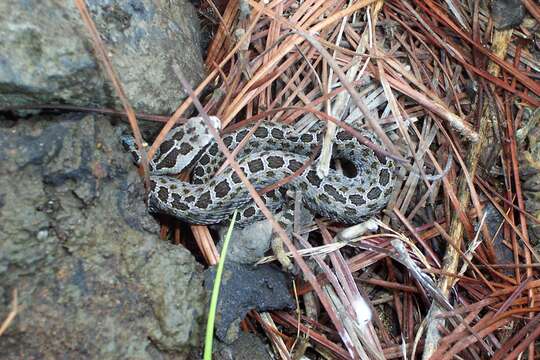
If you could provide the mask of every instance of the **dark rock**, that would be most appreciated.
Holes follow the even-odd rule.
[[[122,107],[103,69],[98,63],[87,31],[73,0],[60,2],[53,0],[10,0],[0,2],[0,107],[33,104],[67,104],[84,106]],[[175,110],[186,96],[177,77],[180,70],[193,86],[200,82],[204,74],[200,42],[199,22],[193,6],[186,0],[170,1],[132,0],[86,0],[87,4],[100,35],[107,48],[113,66],[123,85],[128,98],[137,111],[158,114],[168,114]]]
[[[140,359],[183,358],[201,343],[201,322],[204,317],[206,296],[202,283],[202,269],[187,250],[160,240],[157,235],[159,228],[154,219],[146,211],[141,181],[128,155],[122,151],[118,138],[121,130],[113,128],[106,117],[73,115],[59,119],[24,119],[8,127],[0,126],[0,281],[3,290],[0,294],[0,318],[4,319],[9,310],[12,289],[17,288],[21,310],[5,334],[0,337],[0,358],[135,358]]]
[[[249,333],[240,333],[238,339],[229,345],[223,343],[218,341],[216,344],[216,350],[213,354],[215,360],[270,360],[272,359],[267,348],[261,339],[256,335]]]
[[[239,323],[251,309],[259,311],[282,310],[291,310],[296,306],[288,288],[292,281],[290,277],[272,265],[262,265],[257,267],[226,261],[220,290],[216,320],[216,336],[222,341],[230,343],[238,337]],[[208,291],[212,290],[213,282],[215,275],[215,266],[205,271],[205,286]]]
[[[497,260],[500,263],[513,263],[513,252],[503,243],[504,237],[504,233],[501,227],[503,223],[504,219],[498,211],[493,205],[489,204],[484,209],[486,218],[484,220],[490,235]],[[514,271],[510,269],[504,269],[501,271],[509,275]],[[479,231],[479,222],[475,226],[475,231]],[[482,232],[480,235],[483,238]]]
[[[504,30],[514,28],[520,25],[523,20],[525,16],[525,10],[523,5],[520,0],[493,0],[491,4],[491,13],[495,26],[499,30]]]
[[[536,221],[528,221],[528,230],[530,242],[535,248],[537,252],[540,251],[540,154],[540,109],[531,110],[525,109],[522,127],[515,133],[520,146],[519,153],[519,166],[520,176],[524,199],[527,211],[534,217]]]

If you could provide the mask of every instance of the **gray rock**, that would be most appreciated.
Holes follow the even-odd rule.
[[[254,223],[242,228],[235,227],[231,235],[231,239],[227,251],[227,258],[234,262],[245,264],[252,264],[261,259],[270,248],[272,233],[272,227],[268,220],[263,220]],[[221,253],[223,241],[227,230],[227,226],[219,226],[219,233],[220,241],[218,244],[218,248]]]
[[[98,65],[88,33],[73,0],[64,1],[46,0],[9,0],[0,2],[0,107],[17,105],[58,103],[85,106],[98,106],[122,108],[102,67]],[[167,1],[137,0],[87,0],[88,7],[102,39],[105,43],[115,70],[133,107],[138,111],[157,114],[168,114],[175,110],[186,96],[178,79],[179,71],[195,86],[201,81],[203,74],[199,24],[195,10],[187,0]]]
[[[0,339],[0,358],[5,359],[36,358],[98,358],[102,359],[135,358],[141,359],[160,358],[158,352],[145,335],[148,331],[145,321],[151,323],[155,322],[152,310],[138,286],[113,271],[104,271],[104,266],[98,266],[80,257],[69,256],[61,258],[34,274],[29,274],[18,281],[9,285],[17,288],[21,311],[5,334]],[[4,318],[6,308],[11,292],[6,291],[2,299],[1,313]],[[3,286],[7,285],[2,277]]]
[[[257,336],[251,333],[241,333],[236,341],[229,345],[220,342],[216,342],[216,350],[213,354],[215,360],[271,360],[272,358],[267,348],[261,339]]]
[[[491,14],[494,21],[495,27],[500,30],[510,29],[519,26],[523,20],[525,16],[525,9],[523,5],[520,0],[494,0],[491,4]]]
[[[143,187],[129,156],[122,151],[118,138],[120,130],[113,128],[106,117],[76,115],[59,119],[26,119],[11,123],[0,119],[0,285],[0,320],[7,316],[13,288],[18,289],[21,311],[5,334],[0,337],[0,358],[126,358],[149,359],[187,358],[190,352],[201,344],[201,326],[205,313],[206,293],[202,285],[202,269],[187,250],[160,240],[157,235],[159,229],[155,221],[145,210]]]
[[[266,264],[257,267],[226,261],[220,290],[216,320],[216,337],[229,345],[238,338],[240,321],[244,318],[248,311],[254,309],[258,311],[283,310],[290,310],[295,308],[295,303],[288,289],[293,279],[288,275],[282,272],[275,266]],[[215,266],[205,271],[205,287],[211,292],[215,276]]]
[[[164,351],[175,351],[189,346],[193,348],[199,347],[202,343],[200,335],[201,325],[206,314],[205,299],[201,281],[201,272],[202,268],[184,248],[168,244],[161,241],[158,249],[152,241],[139,248],[132,247],[126,253],[128,260],[130,272],[138,274],[138,279],[150,298],[155,317],[158,321],[158,326],[151,326],[149,335],[155,344]]]
[[[245,264],[253,264],[260,260],[271,247],[273,232],[272,226],[269,221],[265,219],[248,225],[244,227],[235,226],[228,248],[227,258],[234,262]],[[301,200],[301,194],[297,193],[294,195],[300,197],[297,199],[299,207],[295,215],[299,217],[297,220],[300,229],[308,226],[312,223],[314,218],[312,213],[306,208]],[[222,244],[227,231],[228,226],[219,226],[218,229],[220,240],[218,244],[218,248],[221,253]],[[275,219],[279,221],[280,217],[284,215],[281,212],[275,215]],[[291,231],[292,229],[286,229]]]

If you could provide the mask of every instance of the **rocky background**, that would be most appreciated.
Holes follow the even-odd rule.
[[[118,132],[105,117],[78,114],[52,118],[37,117],[14,121],[2,119],[0,130],[0,271],[2,318],[6,316],[14,287],[18,292],[20,311],[14,322],[0,339],[0,358],[80,358],[168,358],[157,349],[185,355],[199,344],[205,309],[205,293],[202,286],[202,268],[185,248],[172,245],[158,238],[158,224],[145,210],[143,188],[127,154],[123,153],[116,137]]]
[[[19,313],[0,339],[0,359],[38,358],[66,358],[135,359],[198,358],[206,311],[206,292],[203,286],[203,268],[186,249],[159,239],[159,224],[145,210],[142,183],[128,154],[123,152],[118,137],[128,127],[109,117],[76,113],[54,115],[0,111],[0,322],[9,314],[14,288],[18,293]],[[36,0],[9,0],[0,2],[0,110],[22,105],[61,104],[90,107],[121,108],[109,82],[97,62],[78,11],[72,1]],[[86,0],[87,4],[129,98],[136,111],[157,114],[171,114],[185,97],[177,76],[179,68],[194,86],[204,77],[199,26],[196,11],[188,1],[112,0]]]
[[[121,105],[104,73],[96,61],[92,45],[73,0],[64,1],[48,0],[8,0],[0,2],[0,107],[29,104],[47,104],[60,103],[84,106],[98,106],[121,109]],[[108,49],[110,58],[130,102],[137,111],[155,114],[168,114],[174,111],[185,96],[178,78],[179,70],[193,84],[198,84],[204,78],[199,22],[194,8],[187,0],[87,0],[87,5],[99,32]]]

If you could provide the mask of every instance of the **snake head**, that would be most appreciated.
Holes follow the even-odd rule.
[[[192,163],[204,149],[209,144],[213,141],[213,137],[202,117],[195,117],[187,120],[185,124],[176,127],[171,130],[161,144],[153,158],[149,160],[150,172],[155,175],[178,174]],[[123,135],[120,139],[125,150],[131,154],[136,164],[139,165],[141,161],[141,155],[138,149],[134,138],[130,135]],[[220,119],[214,116],[209,117],[211,126],[216,130],[220,130],[221,124]]]
[[[154,158],[150,160],[151,171],[153,175],[171,175],[179,173],[195,161],[200,153],[213,141],[213,136],[210,132],[203,118],[201,117],[195,117],[189,119],[182,125],[176,127],[171,130],[159,147]],[[220,130],[220,120],[214,116],[210,116],[209,119],[211,124],[216,130]]]

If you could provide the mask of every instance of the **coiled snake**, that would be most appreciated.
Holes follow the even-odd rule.
[[[229,167],[215,177],[214,174],[223,162],[224,158],[201,118],[192,118],[186,123],[170,132],[149,164],[152,175],[148,203],[150,212],[164,213],[194,224],[215,224],[228,220],[236,208],[240,210],[239,225],[245,225],[261,218],[260,212],[236,173]],[[360,222],[380,211],[387,203],[394,186],[394,162],[388,158],[379,156],[346,131],[339,129],[334,140],[334,159],[346,159],[354,165],[357,174],[351,178],[331,168],[327,177],[320,178],[315,170],[316,162],[310,165],[290,182],[280,189],[271,191],[263,195],[263,199],[268,207],[275,212],[281,209],[287,201],[284,189],[293,189],[301,192],[305,206],[317,215],[342,223],[352,224]],[[300,136],[291,125],[263,122],[236,157],[243,171],[258,191],[294,173],[302,167],[321,140],[322,129],[318,127]],[[242,128],[222,137],[229,150],[233,150],[248,133],[249,128]],[[191,183],[185,182],[171,176],[194,164]],[[124,144],[133,154],[137,162],[139,158],[132,138],[123,137]],[[361,133],[375,143],[380,143],[370,132],[365,131]],[[219,128],[219,119],[210,117],[215,127]]]

